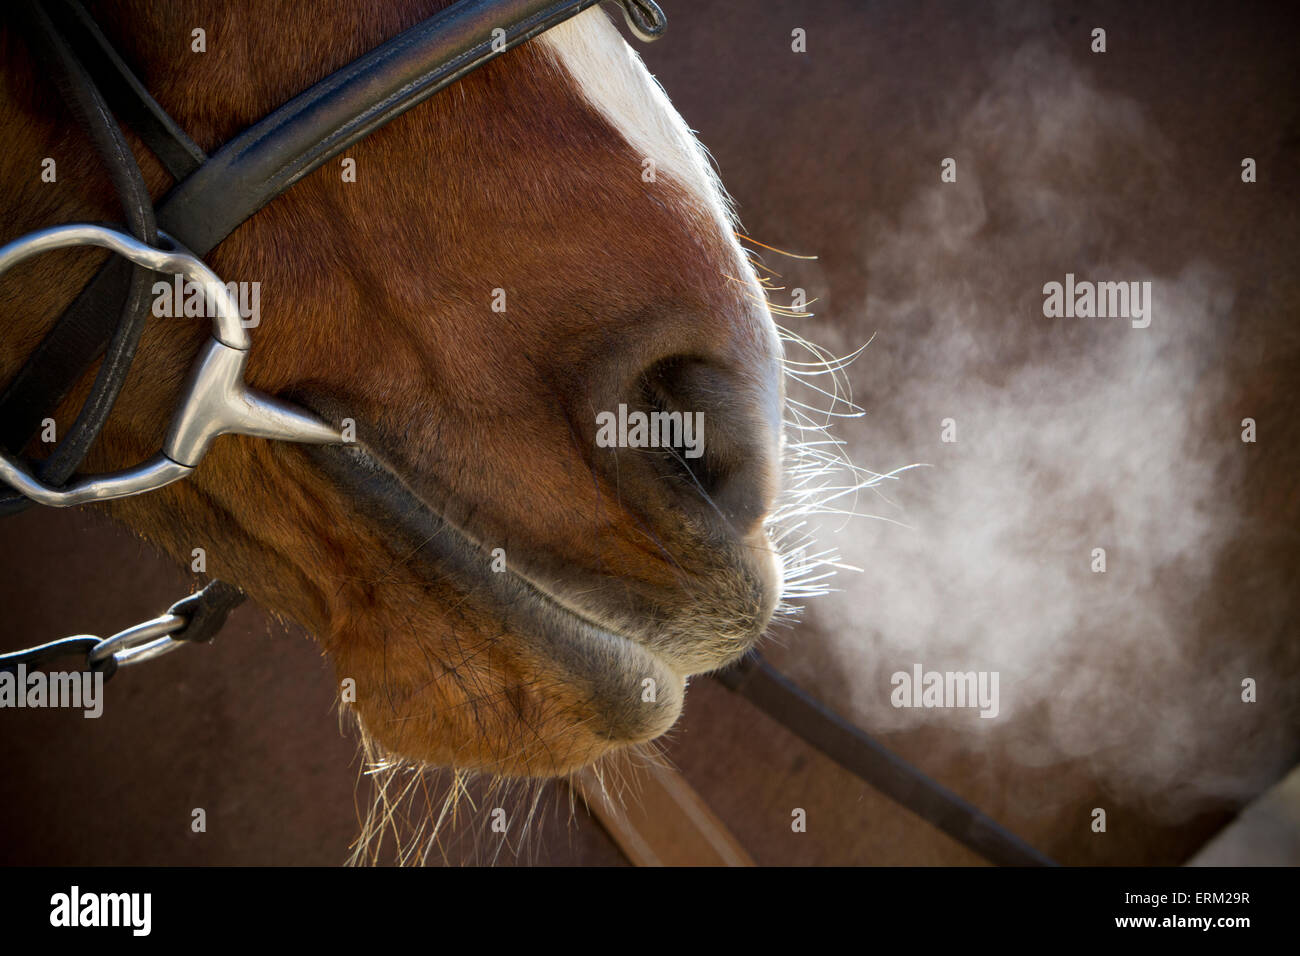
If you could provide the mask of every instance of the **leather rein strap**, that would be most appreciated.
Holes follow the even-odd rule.
[[[70,430],[48,458],[33,469],[44,483],[60,487],[78,469],[103,426],[124,382],[149,313],[149,270],[114,258],[102,272],[103,280],[92,307],[61,319],[62,336],[49,335],[37,348],[0,400],[0,443],[17,453],[30,439],[40,415],[52,411],[101,351],[108,350],[88,397]],[[50,64],[62,94],[91,139],[110,175],[132,236],[151,246],[159,240],[153,205],[139,167],[96,82],[69,36],[81,35],[68,29],[67,16],[74,11],[58,3],[45,7],[31,2],[23,5],[33,50]],[[23,494],[11,493],[0,498],[0,514],[13,513],[31,503]],[[80,350],[63,348],[60,340],[72,338],[96,349],[87,357]],[[115,333],[111,320],[117,303],[122,303]]]
[[[755,652],[713,677],[889,799],[914,813],[994,864],[1010,866],[1055,866],[1055,862],[967,802],[895,754],[857,727],[796,686]]]

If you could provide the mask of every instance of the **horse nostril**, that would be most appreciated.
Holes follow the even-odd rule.
[[[634,403],[646,409],[653,437],[668,438],[646,449],[653,464],[679,501],[718,514],[742,534],[748,534],[766,514],[776,491],[776,460],[779,431],[779,413],[761,379],[724,370],[700,358],[680,356],[654,362],[641,376]]]
[[[673,435],[678,420],[682,423],[680,441],[671,440],[661,449],[665,458],[680,467],[693,481],[704,495],[715,497],[731,471],[732,464],[717,454],[717,442],[705,442],[703,397],[693,380],[698,376],[688,366],[690,359],[670,359],[658,362],[645,372],[641,381],[643,400],[653,420],[667,423],[669,435]]]

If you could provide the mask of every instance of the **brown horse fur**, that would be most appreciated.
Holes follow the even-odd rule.
[[[481,581],[424,557],[299,445],[222,437],[193,477],[158,492],[110,504],[106,510],[182,562],[203,547],[210,574],[235,583],[266,608],[306,625],[356,690],[355,712],[384,749],[410,759],[518,775],[561,773],[668,728],[680,710],[685,677],[733,658],[757,639],[776,605],[779,574],[763,524],[777,490],[781,394],[779,344],[742,252],[718,216],[667,173],[645,182],[641,157],[537,44],[530,42],[427,101],[348,151],[357,164],[356,183],[343,183],[337,162],[328,163],[256,215],[208,258],[224,281],[261,281],[262,326],[254,330],[248,380],[269,393],[308,398],[325,414],[355,419],[364,469],[382,460],[420,500],[478,546],[484,576],[498,547],[512,570],[567,596],[570,607],[623,633],[573,668],[499,607]],[[439,3],[276,4],[124,2],[91,4],[92,12],[162,105],[209,151],[320,78],[426,16]],[[60,221],[121,219],[106,175],[11,27],[4,34],[2,175],[5,239]],[[104,471],[143,459],[157,451],[189,364],[208,330],[201,320],[153,319],[125,390],[85,470]],[[64,250],[13,270],[0,287],[8,323],[0,349],[0,378],[8,380],[103,256]],[[596,448],[594,414],[644,400],[647,388],[664,405],[705,412],[707,454],[691,475],[645,450]],[[136,149],[155,199],[170,183],[141,146]],[[89,376],[55,416],[66,429],[88,386]],[[207,30],[207,53],[190,52],[190,31],[199,24]],[[40,183],[40,161],[57,158],[58,184]],[[507,312],[491,310],[494,289],[506,289]],[[646,677],[657,682],[656,701],[642,703]]]

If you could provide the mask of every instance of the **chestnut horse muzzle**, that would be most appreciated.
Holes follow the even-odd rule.
[[[123,206],[128,230],[83,224],[58,226],[29,234],[0,248],[0,273],[40,252],[81,244],[107,248],[128,261],[111,260],[78,295],[0,397],[0,477],[13,491],[0,497],[0,515],[33,503],[62,507],[144,493],[190,475],[218,435],[237,434],[320,444],[341,442],[340,431],[307,411],[252,389],[242,380],[250,343],[238,306],[203,260],[232,231],[299,180],[400,114],[515,46],[597,4],[600,0],[461,0],[318,82],[207,157],[151,96],[76,0],[26,0],[31,45],[39,60],[66,81],[70,107],[79,115],[111,175]],[[753,655],[718,676],[724,683],[863,779],[995,863],[1050,866],[1048,858],[824,707]],[[72,478],[112,409],[130,367],[149,308],[149,279],[160,274],[182,277],[203,287],[214,315],[212,335],[196,361],[159,455],[123,472]],[[0,656],[0,670],[42,666],[59,657],[80,656],[88,669],[111,675],[120,665],[151,659],[188,642],[211,640],[243,594],[215,580],[155,618],[103,640],[83,634]],[[76,421],[47,460],[25,462],[18,457],[48,416],[102,354],[105,358]],[[114,116],[131,126],[177,183],[156,208]],[[619,0],[630,30],[643,41],[662,35],[667,19],[653,0]]]

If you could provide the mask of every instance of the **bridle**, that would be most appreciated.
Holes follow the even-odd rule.
[[[104,475],[83,477],[57,488],[45,484],[18,460],[0,451],[0,477],[27,498],[47,506],[64,507],[134,495],[154,490],[190,475],[218,435],[239,434],[306,443],[330,444],[342,441],[341,432],[310,414],[243,384],[243,374],[251,342],[238,307],[230,293],[204,263],[161,231],[157,234],[163,248],[154,248],[114,229],[92,224],[73,224],[40,230],[0,248],[0,274],[17,263],[46,251],[80,244],[104,247],[153,272],[179,274],[205,290],[215,311],[212,335],[195,362],[161,450],[154,458],[134,467]]]
[[[308,411],[249,387],[242,378],[251,342],[235,299],[203,260],[237,227],[305,176],[399,115],[510,49],[596,4],[601,0],[462,0],[395,37],[301,93],[208,156],[154,100],[77,0],[25,0],[31,44],[53,70],[113,179],[128,228],[82,223],[43,228],[0,247],[0,273],[40,253],[71,246],[97,246],[117,254],[88,282],[0,396],[0,479],[13,491],[0,495],[0,516],[32,504],[66,507],[145,493],[184,478],[198,466],[214,439],[226,433],[321,445],[344,441],[338,429]],[[803,692],[753,654],[716,677],[868,783],[995,863],[1051,866],[1051,860]],[[160,452],[147,462],[110,474],[74,477],[119,395],[150,309],[150,278],[157,274],[182,276],[202,289],[214,315],[212,334],[195,361]],[[118,668],[213,638],[244,595],[229,584],[215,580],[154,618],[105,639],[83,634],[0,656],[0,672],[70,656],[84,658],[84,668],[111,676]],[[89,395],[71,428],[48,458],[38,463],[19,458],[45,414],[52,413],[99,356],[104,357]],[[177,183],[155,208],[117,121],[128,123]],[[617,0],[632,33],[647,42],[663,34],[667,19],[653,0]]]
[[[322,445],[344,440],[338,429],[309,412],[246,386],[242,378],[251,342],[234,299],[203,259],[241,224],[308,174],[406,111],[500,55],[600,2],[596,0],[460,0],[318,82],[207,156],[151,96],[77,0],[27,0],[24,11],[32,46],[52,70],[111,174],[130,231],[97,224],[72,224],[35,231],[0,247],[0,274],[34,255],[69,246],[95,245],[118,254],[81,291],[0,396],[0,479],[13,491],[0,496],[0,515],[13,513],[35,502],[57,508],[142,494],[189,476],[218,435],[235,434]],[[212,336],[196,358],[160,453],[144,463],[109,474],[73,477],[108,418],[131,366],[150,308],[149,279],[156,274],[179,275],[201,288],[214,317]],[[87,663],[110,674],[118,665],[143,661],[190,642],[209,640],[242,596],[237,589],[216,580],[163,615],[96,644]],[[44,462],[23,461],[18,454],[100,354],[104,358],[88,398],[67,434]],[[177,183],[155,208],[116,120],[128,123]],[[667,19],[653,0],[618,0],[631,31],[647,42],[663,34]],[[87,639],[79,637],[0,657],[0,666],[42,662],[83,649]]]
[[[327,77],[206,157],[145,90],[83,8],[73,0],[28,4],[37,34],[100,136],[134,235],[104,226],[81,224],[39,230],[0,248],[0,274],[31,256],[66,246],[93,245],[113,250],[134,265],[133,275],[180,273],[208,290],[209,307],[215,310],[213,337],[197,360],[159,457],[121,472],[63,482],[48,463],[36,467],[0,450],[0,477],[23,497],[8,496],[0,506],[13,511],[33,501],[57,508],[139,494],[183,478],[195,468],[215,436],[230,433],[309,443],[340,442],[339,432],[314,416],[242,385],[242,369],[250,343],[237,307],[202,259],[243,222],[312,171],[397,116],[511,48],[595,5],[599,0],[465,0],[440,12]],[[0,398],[0,446],[20,450],[36,431],[37,416],[57,405],[110,341],[107,301],[120,300],[121,269],[111,262],[83,289]],[[110,358],[86,405],[94,417],[80,417],[72,427],[79,463],[103,425],[138,345],[138,328],[127,344]],[[112,119],[113,108],[125,117],[178,182],[156,208],[148,201],[140,171]],[[630,28],[645,40],[655,39],[667,25],[661,10],[651,0],[619,0]],[[119,327],[142,323],[146,302],[128,289]]]

